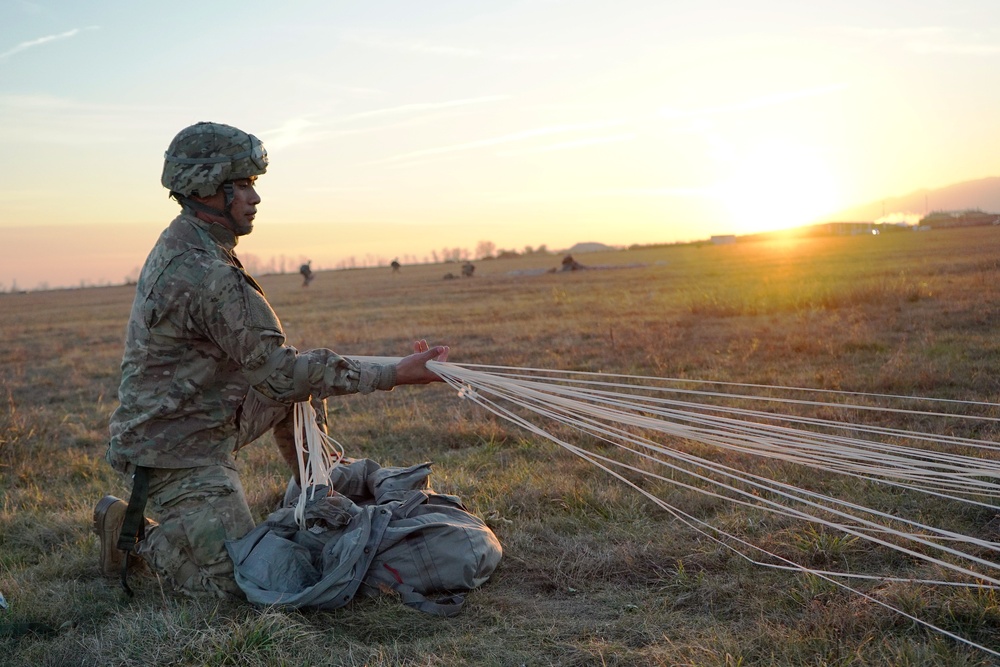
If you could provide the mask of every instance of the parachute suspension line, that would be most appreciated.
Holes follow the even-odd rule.
[[[300,495],[294,510],[294,516],[300,528],[305,531],[305,509],[308,502],[314,499],[318,490],[324,496],[328,491],[331,470],[345,457],[342,445],[322,430],[317,422],[315,410],[308,400],[294,404],[293,425],[300,485]]]
[[[759,475],[725,463],[749,455],[780,464],[794,464],[822,472],[824,482],[836,473],[878,489],[890,488],[1000,511],[994,500],[1000,496],[1000,462],[967,453],[980,452],[994,456],[1000,447],[986,440],[852,423],[850,417],[902,414],[925,424],[928,419],[977,420],[991,426],[1000,418],[897,406],[905,402],[957,410],[977,408],[996,415],[998,404],[758,385],[713,383],[743,390],[827,394],[831,401],[698,390],[663,385],[668,382],[695,383],[659,378],[432,362],[427,365],[464,398],[540,437],[548,439],[627,484],[692,529],[755,565],[813,575],[902,615],[938,633],[999,657],[999,653],[912,615],[845,582],[861,580],[992,589],[1000,586],[1000,543],[904,517],[902,510],[880,511],[855,502]],[[802,565],[676,508],[633,479],[638,476],[788,519],[800,520],[899,552],[938,576],[931,578],[902,578],[873,573],[822,570]],[[574,444],[536,424],[527,413],[588,436],[581,442],[597,442],[602,449]],[[837,420],[778,413],[775,406],[813,410],[822,414],[844,410],[845,419]],[[747,406],[767,402],[765,409],[757,410]],[[615,450],[634,461],[614,458]],[[845,404],[844,399],[869,402],[865,404]]]
[[[611,378],[648,382],[687,385],[707,385],[753,389],[778,390],[799,393],[820,393],[831,396],[873,397],[879,398],[916,400],[928,403],[1000,407],[1000,403],[996,403],[928,397],[917,397],[904,395],[810,388],[781,385],[772,385],[683,378],[668,378],[599,372],[574,371],[464,363],[459,367],[471,370],[481,370],[488,373],[494,371],[509,377],[519,377],[526,378],[537,377],[531,373],[541,374],[548,379],[570,376],[598,378],[602,381],[592,381],[588,384],[601,384],[612,386],[633,386],[606,382]],[[754,395],[696,391],[687,390],[687,393],[709,393],[719,396],[738,396],[742,398],[762,400],[774,400],[773,398]],[[391,361],[398,361],[399,357],[350,357],[356,359]],[[822,403],[822,404],[843,407],[843,403]],[[670,391],[685,392],[678,388],[670,387]],[[1000,421],[999,417],[987,419],[994,421]]]

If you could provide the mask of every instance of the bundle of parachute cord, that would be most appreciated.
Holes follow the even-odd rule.
[[[831,390],[431,361],[426,364],[463,398],[541,438],[547,439],[620,480],[699,534],[756,565],[810,575],[865,598],[934,631],[998,657],[1000,653],[940,627],[857,587],[863,581],[988,589],[1000,587],[999,542],[922,521],[919,502],[909,518],[902,506],[879,510],[827,492],[806,489],[767,476],[759,471],[805,467],[829,482],[832,474],[846,477],[867,488],[968,505],[986,514],[1000,513],[993,499],[1000,494],[1000,463],[996,459],[1000,446],[987,440],[896,428],[876,423],[887,415],[907,423],[944,424],[943,431],[971,422],[982,431],[999,426],[1000,404]],[[878,573],[816,568],[785,557],[666,501],[664,488],[694,492],[741,507],[750,515],[770,514],[807,523],[812,529],[893,550],[912,563],[913,578],[893,577]],[[324,482],[344,450],[316,427],[309,403],[298,404],[296,435],[301,434],[300,478],[302,498]],[[359,360],[387,362],[393,357],[350,357]]]
[[[331,471],[344,459],[344,447],[318,426],[315,409],[308,400],[294,404],[293,422],[295,446],[298,453],[298,464],[299,496],[294,508],[294,517],[301,530],[307,530],[306,513],[306,506],[315,499],[317,494],[324,495],[329,491]]]

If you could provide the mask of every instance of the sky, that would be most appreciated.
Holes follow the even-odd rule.
[[[579,241],[621,245],[679,242],[795,226],[831,219],[842,209],[926,189],[999,174],[1000,135],[995,128],[1000,107],[1000,4],[994,0],[517,0],[328,0],[146,3],[105,0],[4,0],[0,13],[0,289],[118,284],[137,274],[149,248],[179,209],[159,183],[164,151],[179,130],[203,119],[233,125],[262,138],[270,156],[269,170],[257,183],[262,200],[253,234],[240,240],[237,252],[259,271],[295,267],[307,257],[316,269],[434,260],[458,249],[475,258],[478,249],[568,248]]]

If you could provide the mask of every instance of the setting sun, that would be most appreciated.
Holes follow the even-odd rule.
[[[752,233],[776,230],[810,223],[844,205],[839,201],[835,179],[828,165],[817,152],[806,147],[778,141],[770,141],[757,145],[751,150],[733,161],[731,178],[718,186],[716,193],[732,217],[734,233]]]

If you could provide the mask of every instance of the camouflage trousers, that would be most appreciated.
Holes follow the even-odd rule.
[[[213,596],[246,598],[234,579],[234,565],[225,546],[226,541],[239,539],[256,527],[233,459],[223,464],[177,469],[150,468],[146,514],[156,521],[147,526],[145,538],[138,544],[137,552],[154,572],[166,577],[178,591],[193,595],[208,594]],[[241,411],[237,450],[272,429],[280,452],[297,476],[297,462],[294,444],[292,410],[251,391]],[[312,402],[321,428],[326,429],[326,402],[315,398]]]
[[[147,511],[159,524],[147,526],[145,537],[138,547],[138,553],[154,571],[168,578],[178,590],[191,594],[209,594],[219,597],[245,597],[234,581],[234,567],[224,542],[241,538],[255,526],[238,473],[229,464],[180,469],[150,469]]]

